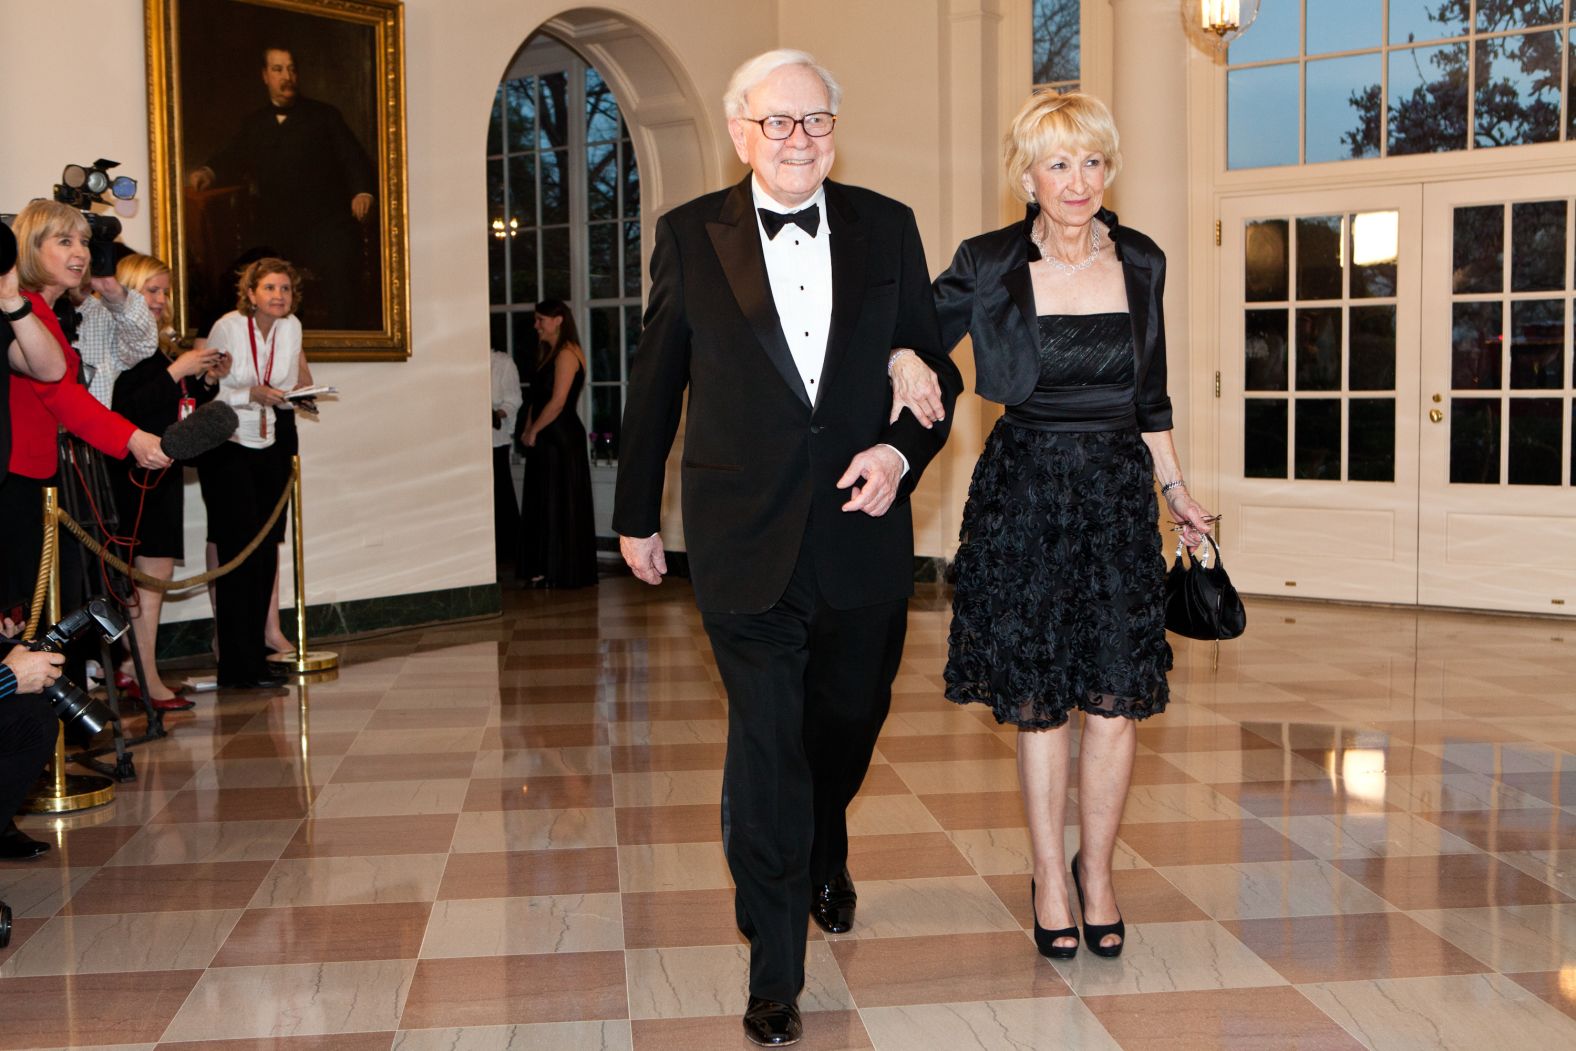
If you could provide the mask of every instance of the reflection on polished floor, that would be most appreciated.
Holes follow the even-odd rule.
[[[138,751],[140,781],[66,832],[32,818],[58,845],[43,862],[0,864],[0,894],[18,914],[12,948],[0,953],[0,1047],[377,1051],[740,1047],[745,965],[717,831],[725,711],[714,666],[682,581],[652,590],[623,577],[586,593],[511,592],[502,621],[427,629],[346,647],[339,679],[287,696],[237,695],[172,719],[173,737]],[[1178,640],[1172,710],[1145,725],[1119,853],[1118,889],[1130,932],[1124,957],[1053,964],[1036,956],[1028,933],[1026,838],[1016,792],[1013,733],[940,697],[947,617],[944,597],[917,600],[891,718],[852,820],[860,912],[851,935],[810,939],[804,1046],[817,1049],[1104,1048],[1550,1048],[1576,1045],[1576,623],[1272,602],[1250,603],[1250,631],[1211,664],[1209,645]]]

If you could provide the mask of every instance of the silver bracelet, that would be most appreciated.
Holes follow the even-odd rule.
[[[1165,484],[1160,487],[1160,494],[1164,497],[1172,490],[1185,487],[1185,480],[1179,479]]]
[[[915,352],[907,348],[900,348],[892,353],[889,357],[886,369],[888,377],[892,376],[896,360],[901,356],[905,354],[912,354]]]

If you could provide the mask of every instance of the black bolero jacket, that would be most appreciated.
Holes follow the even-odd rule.
[[[1038,329],[1029,263],[1040,258],[1029,234],[1040,208],[1030,203],[1024,221],[963,241],[950,266],[933,284],[944,349],[952,350],[966,333],[972,337],[975,366],[975,390],[981,397],[1012,407],[1029,399],[1038,380]],[[1097,217],[1107,226],[1123,269],[1136,349],[1136,414],[1141,432],[1167,431],[1173,427],[1171,402],[1167,392],[1163,301],[1165,256],[1155,242],[1141,232],[1120,226],[1115,213],[1102,208]]]

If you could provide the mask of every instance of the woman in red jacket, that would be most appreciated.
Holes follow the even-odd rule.
[[[57,426],[62,426],[110,457],[133,456],[143,468],[160,468],[172,463],[160,448],[159,438],[138,428],[97,401],[80,382],[79,357],[66,340],[52,309],[63,292],[79,285],[89,265],[89,228],[81,213],[58,202],[38,200],[26,206],[11,225],[18,242],[18,273],[24,296],[33,311],[60,344],[66,360],[66,376],[57,383],[44,383],[22,376],[13,377],[9,391],[11,446],[8,474],[0,485],[0,523],[4,523],[6,541],[0,545],[0,602],[30,602],[35,583],[42,542],[42,488],[53,481],[58,470]]]

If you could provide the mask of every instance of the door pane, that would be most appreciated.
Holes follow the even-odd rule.
[[[540,343],[534,328],[535,314],[530,310],[521,310],[510,313],[513,338],[513,353],[519,373],[523,383],[529,384],[532,380],[536,367]]]
[[[620,125],[618,108],[611,89],[595,68],[587,68],[585,75],[586,119],[586,142],[591,143],[614,141],[619,137]]]
[[[509,200],[508,215],[516,221],[515,229],[527,229],[536,226],[536,184],[535,175],[536,167],[534,154],[511,155],[507,160]]]
[[[506,139],[510,153],[530,150],[532,145],[535,129],[534,77],[525,77],[509,81],[504,86],[506,109],[504,116],[507,128]]]
[[[546,225],[562,224],[569,222],[569,204],[567,188],[568,168],[568,150],[545,151],[540,154],[541,172],[541,224]]]
[[[1552,141],[1559,139],[1560,106],[1561,32],[1545,32],[1476,41],[1475,94],[1475,143],[1479,148]],[[1480,18],[1485,5],[1480,4]]]
[[[1287,347],[1288,310],[1283,309],[1245,311],[1244,351],[1245,355],[1245,390],[1288,390]]]
[[[1299,64],[1292,64],[1233,70],[1228,73],[1228,166],[1233,169],[1296,164],[1298,160]],[[1244,39],[1255,38],[1261,19]]]
[[[1295,404],[1295,477],[1299,479],[1320,480],[1339,480],[1341,476],[1341,403],[1340,399],[1299,399]]]
[[[590,297],[594,299],[615,298],[619,293],[620,277],[617,258],[619,224],[612,222],[590,224],[587,229],[588,265],[588,286]]]
[[[540,95],[538,115],[538,146],[544,150],[567,147],[568,143],[568,121],[569,87],[567,73],[555,72],[540,77]]]
[[[1439,0],[1389,0],[1389,39],[1392,44],[1427,41],[1460,36],[1467,30],[1468,7],[1463,3],[1443,3]]]
[[[599,384],[592,387],[590,432],[597,437],[591,440],[600,458],[616,460],[618,455],[618,439],[621,419],[620,386],[613,384]]]
[[[1395,389],[1396,359],[1396,306],[1351,307],[1349,313],[1348,390],[1391,390]]]
[[[1502,205],[1455,208],[1453,219],[1453,275],[1452,290],[1456,293],[1499,292],[1503,286],[1504,210]]]
[[[1500,476],[1500,438],[1501,404],[1500,399],[1455,398],[1451,400],[1450,423],[1450,482],[1454,484],[1498,484]]]
[[[511,275],[510,287],[511,291],[510,301],[519,304],[533,304],[538,298],[538,234],[530,229],[519,231],[509,240]]]
[[[1341,309],[1337,307],[1301,309],[1296,311],[1296,389],[1300,391],[1335,391],[1341,388]]]
[[[593,221],[600,220],[616,219],[618,210],[617,191],[617,145],[610,144],[588,146],[586,150],[587,172],[587,202],[588,218]]]
[[[1288,454],[1287,430],[1288,424],[1288,402],[1284,399],[1255,398],[1244,401],[1244,476],[1250,478],[1286,478]]]
[[[620,380],[619,344],[620,340],[619,326],[621,310],[616,307],[601,307],[590,310],[589,357],[590,370],[589,379],[593,382],[610,382]]]
[[[626,378],[632,368],[642,330],[641,325],[641,309],[637,304],[624,307],[625,313],[624,321],[625,329],[625,358]]]
[[[1552,201],[1519,203],[1512,206],[1512,236],[1511,287],[1514,292],[1564,289],[1567,209],[1565,200]]]
[[[566,226],[542,231],[541,242],[543,255],[542,266],[542,297],[569,300],[571,296],[571,264],[569,231]]]
[[[1343,296],[1341,258],[1342,216],[1301,217],[1297,219],[1297,298],[1301,300],[1320,299],[1339,299]]]
[[[489,303],[494,305],[507,303],[507,281],[508,271],[505,254],[506,250],[504,240],[496,237],[490,229],[488,233]]]
[[[1452,388],[1457,390],[1478,389],[1500,389],[1501,382],[1502,303],[1496,302],[1453,303],[1452,332]]]
[[[1350,218],[1350,237],[1351,285],[1350,294],[1352,298],[1370,298],[1388,297],[1396,295],[1397,263],[1399,252],[1399,213],[1392,211],[1353,214]]]
[[[1467,49],[1465,43],[1438,47],[1395,50],[1389,53],[1388,74],[1388,151],[1391,156],[1466,149],[1467,140]]]
[[[1305,163],[1379,156],[1380,132],[1378,120],[1364,120],[1365,105],[1375,114],[1380,93],[1381,55],[1377,53],[1307,62],[1305,100]]]
[[[1289,299],[1288,266],[1288,221],[1283,219],[1253,221],[1245,224],[1245,299],[1250,302],[1271,301],[1285,301]]]
[[[1510,370],[1510,389],[1539,389],[1560,388],[1564,386],[1564,319],[1565,301],[1561,300],[1530,300],[1511,303]]]
[[[637,296],[641,294],[641,249],[640,224],[637,220],[623,223],[623,254],[624,296]]]
[[[1348,480],[1394,482],[1395,456],[1395,416],[1394,399],[1353,398],[1348,402],[1348,445],[1349,451]]]
[[[1508,481],[1514,485],[1560,485],[1563,418],[1563,399],[1546,398],[1510,399],[1509,420],[1509,454]]]
[[[635,152],[631,142],[625,141],[620,146],[620,161],[622,173],[623,193],[623,211],[626,216],[636,215],[639,211],[640,199],[639,178]]]

